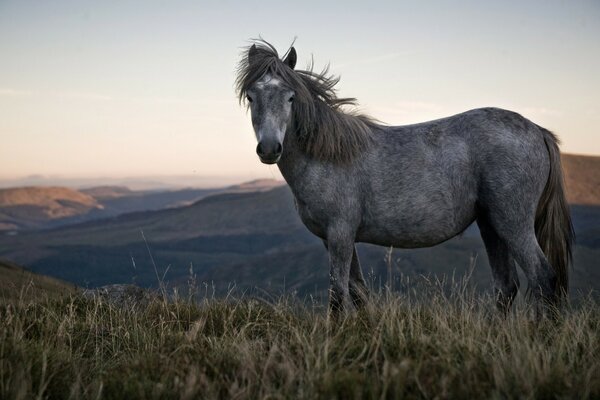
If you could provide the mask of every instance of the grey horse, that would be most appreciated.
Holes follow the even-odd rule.
[[[536,310],[557,305],[567,296],[569,266],[574,235],[565,194],[557,138],[550,132],[516,113],[496,108],[481,108],[437,120],[407,126],[389,126],[347,109],[356,99],[336,97],[335,86],[339,80],[326,71],[295,70],[297,54],[292,46],[281,59],[273,46],[260,39],[244,51],[237,73],[236,87],[240,102],[247,104],[258,143],[256,151],[263,164],[277,164],[293,193],[299,214],[306,227],[323,241],[329,253],[330,269],[329,309],[336,316],[365,304],[367,292],[355,246],[359,242],[402,248],[429,247],[443,242],[463,232],[472,222],[477,221],[491,265],[498,308],[506,314],[519,288],[516,264],[524,271]]]

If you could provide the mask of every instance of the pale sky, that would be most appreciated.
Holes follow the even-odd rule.
[[[392,126],[423,121],[483,106],[498,106],[516,111],[560,135],[564,152],[600,155],[600,1],[523,1],[421,2],[383,1],[303,2],[265,1],[0,1],[0,179],[12,179],[37,174],[69,178],[95,177],[202,176],[237,178],[280,177],[277,169],[259,163],[254,151],[256,145],[247,113],[238,105],[234,91],[234,70],[247,39],[261,35],[284,53],[294,38],[301,68],[313,58],[318,69],[330,62],[332,72],[340,74],[339,95],[357,97],[362,109]]]

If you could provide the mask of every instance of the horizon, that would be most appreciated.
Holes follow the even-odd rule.
[[[260,178],[282,179],[277,167],[261,165],[255,154],[256,143],[247,111],[238,104],[234,91],[235,69],[249,38],[263,36],[283,55],[295,38],[301,69],[314,58],[317,71],[329,63],[333,74],[342,76],[337,92],[343,97],[357,97],[360,109],[390,125],[404,125],[448,116],[472,108],[495,106],[516,111],[560,136],[563,153],[600,156],[598,129],[600,125],[600,41],[600,4],[591,0],[568,4],[560,1],[492,4],[441,1],[434,5],[387,1],[375,4],[348,2],[342,10],[331,4],[319,5],[317,14],[309,1],[303,8],[270,1],[257,4],[177,1],[173,3],[135,2],[124,4],[10,1],[0,3],[0,51],[4,57],[0,69],[0,187],[38,174],[55,181],[142,179],[160,177],[191,177],[193,181],[217,179],[240,182]]]
[[[172,175],[158,176],[104,177],[74,177],[42,176],[36,175],[18,179],[0,180],[0,189],[14,189],[30,187],[64,187],[77,190],[108,186],[123,187],[136,191],[173,190],[192,188],[197,189],[220,188],[260,181],[275,181],[285,183],[282,177],[278,176],[270,177],[234,176],[182,176]]]
[[[134,190],[173,190],[185,188],[217,188],[246,183],[258,180],[272,180],[286,182],[281,175],[273,173],[269,176],[235,175],[223,175],[219,176],[213,175],[149,175],[127,176],[78,176],[34,174],[27,176],[8,179],[0,178],[0,189],[6,189],[24,187],[42,187],[59,186],[77,189],[83,189],[102,186],[122,186]],[[600,155],[591,155],[571,153],[561,153],[570,156],[600,158]]]

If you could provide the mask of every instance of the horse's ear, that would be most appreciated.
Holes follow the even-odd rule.
[[[255,44],[253,44],[248,51],[248,64],[252,64],[252,59],[256,56],[257,52],[257,48]]]
[[[297,55],[296,51],[294,47],[291,47],[286,58],[282,61],[292,69],[294,69],[297,61]]]

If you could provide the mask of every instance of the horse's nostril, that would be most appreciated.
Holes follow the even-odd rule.
[[[281,143],[277,143],[275,151],[276,152],[274,153],[278,155],[282,153],[282,145]]]
[[[261,142],[259,142],[257,146],[256,151],[259,156],[264,156],[264,150]]]

